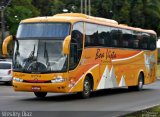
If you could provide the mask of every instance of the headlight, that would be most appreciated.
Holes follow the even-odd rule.
[[[15,77],[12,79],[18,82],[23,82],[23,79],[17,78]]]
[[[50,81],[53,83],[59,83],[67,81],[65,80],[67,79],[60,77],[62,76],[57,76],[59,77],[56,77],[52,80]]]

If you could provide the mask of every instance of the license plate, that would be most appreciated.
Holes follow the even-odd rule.
[[[34,91],[40,91],[41,89],[41,87],[33,86],[32,89]]]

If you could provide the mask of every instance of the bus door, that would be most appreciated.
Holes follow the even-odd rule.
[[[75,23],[73,26],[73,29],[71,37],[70,50],[69,68],[69,82],[71,87],[77,84],[77,83],[83,74],[83,65],[80,64],[81,56],[82,56],[83,42],[83,23],[81,22],[77,22],[79,23]],[[80,89],[74,88],[75,90],[73,91],[80,91],[83,89],[79,88]]]

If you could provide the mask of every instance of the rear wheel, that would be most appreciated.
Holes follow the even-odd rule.
[[[138,82],[137,86],[130,86],[128,87],[130,90],[139,91],[143,89],[144,82],[144,78],[142,73],[139,75]]]
[[[48,92],[34,92],[35,96],[39,98],[43,98],[46,97],[47,93]]]
[[[89,77],[87,75],[86,77],[83,84],[83,90],[84,91],[80,92],[81,97],[85,99],[85,98],[89,98],[91,93],[91,82]]]

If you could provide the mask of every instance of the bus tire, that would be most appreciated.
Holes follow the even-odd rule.
[[[46,97],[47,93],[48,92],[34,92],[34,93],[37,98],[42,98]]]
[[[135,86],[131,86],[127,87],[130,89],[128,90],[137,91],[141,91],[143,89],[144,81],[144,77],[142,73],[141,72],[138,78],[138,84]]]
[[[89,77],[87,75],[86,77],[83,84],[83,90],[84,91],[80,92],[81,97],[84,99],[89,98],[91,93],[91,87],[92,85]]]

